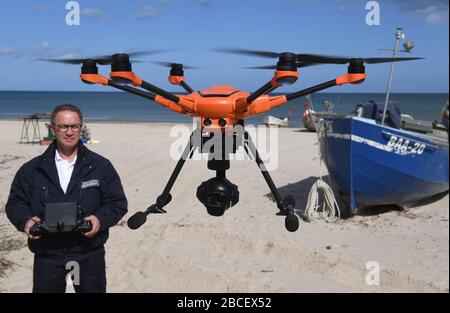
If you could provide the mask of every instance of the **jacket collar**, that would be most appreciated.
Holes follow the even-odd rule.
[[[55,162],[56,145],[56,141],[55,139],[47,149],[41,156],[41,161],[39,167],[43,169],[49,177],[53,184],[59,188],[61,192],[63,192],[60,186],[59,178]],[[75,182],[78,181],[75,178],[85,166],[91,164],[92,159],[92,155],[89,149],[86,148],[80,141],[78,144],[77,158],[71,180],[67,189],[67,194],[69,194],[76,184]],[[90,167],[92,168],[92,164]]]
[[[93,158],[89,150],[79,141],[78,144],[77,159],[77,163],[82,160],[83,161],[89,161]],[[47,149],[42,155],[42,161],[54,160],[56,151],[56,140],[54,140]]]

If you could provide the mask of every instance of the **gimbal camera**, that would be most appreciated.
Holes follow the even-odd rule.
[[[278,215],[285,216],[285,225],[288,231],[296,231],[299,226],[299,220],[295,213],[295,202],[292,196],[281,197],[254,144],[247,132],[235,133],[235,126],[244,126],[244,120],[250,116],[265,113],[290,101],[328,88],[348,84],[360,84],[366,79],[365,64],[371,64],[400,61],[414,60],[420,58],[372,58],[338,57],[308,54],[283,53],[237,49],[219,49],[220,52],[235,53],[254,56],[278,59],[277,64],[272,66],[253,67],[257,69],[271,69],[276,70],[271,80],[252,93],[236,89],[232,86],[215,86],[196,92],[185,82],[183,64],[170,64],[169,82],[182,87],[188,94],[174,94],[153,85],[143,80],[133,72],[130,57],[152,53],[152,51],[127,54],[123,53],[86,59],[53,59],[48,61],[72,64],[82,64],[80,77],[83,82],[89,84],[100,84],[113,87],[151,100],[177,113],[190,115],[198,119],[200,126],[198,136],[193,132],[185,149],[162,193],[153,204],[144,211],[135,213],[128,221],[128,226],[135,230],[145,223],[148,214],[167,212],[163,209],[172,199],[170,191],[185,162],[197,149],[203,153],[211,153],[211,151],[203,151],[205,142],[211,138],[211,132],[225,140],[232,138],[235,142],[235,148],[242,146],[257,164],[277,203]],[[208,169],[216,171],[216,177],[202,183],[197,190],[197,197],[205,206],[209,214],[220,217],[229,208],[237,204],[239,200],[239,194],[237,186],[228,181],[225,174],[230,167],[230,163],[225,154],[218,158],[213,156],[208,162]],[[281,86],[293,84],[299,77],[298,68],[320,64],[348,64],[347,74],[315,86],[302,90],[284,95],[270,96],[269,93]],[[98,65],[111,65],[110,79],[98,74]],[[199,142],[195,142],[194,137],[202,138]]]
[[[198,187],[197,192],[197,197],[200,202],[206,207],[208,214],[215,216],[222,216],[225,212],[227,210],[235,205],[239,202],[239,194],[238,187],[230,182],[229,180],[224,177],[215,177],[204,182]]]

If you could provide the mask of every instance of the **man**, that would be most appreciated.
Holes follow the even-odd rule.
[[[33,274],[33,292],[66,292],[66,276],[69,272],[73,277],[75,292],[106,292],[105,254],[104,245],[108,237],[108,229],[117,223],[127,213],[127,201],[119,177],[109,160],[87,149],[80,141],[80,131],[82,127],[82,114],[76,106],[65,104],[56,107],[51,116],[51,128],[56,138],[44,153],[23,165],[17,173],[13,181],[9,198],[6,207],[7,216],[17,229],[27,234],[29,248],[35,254]],[[59,203],[61,202],[75,202],[80,205],[84,219],[92,224],[92,230],[86,233],[76,232],[45,234],[39,237],[31,236],[30,230],[34,224],[44,220],[45,203]]]

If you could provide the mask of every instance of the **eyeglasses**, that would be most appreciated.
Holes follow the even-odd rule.
[[[56,129],[57,130],[63,132],[67,132],[70,127],[73,132],[80,132],[82,125],[78,124],[68,125],[63,124],[61,125],[54,125]]]

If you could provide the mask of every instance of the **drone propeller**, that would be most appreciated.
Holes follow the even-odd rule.
[[[414,58],[410,57],[404,58],[366,58],[344,57],[330,56],[310,54],[295,54],[296,64],[303,64],[302,68],[308,64],[346,64],[356,60],[363,63],[372,64],[386,63],[404,61],[423,59],[424,58]],[[269,58],[280,58],[284,53],[280,53],[268,51],[251,50],[247,49],[233,48],[219,48],[212,51],[230,53],[253,56]]]
[[[177,63],[169,62],[157,61],[153,61],[155,62],[149,62],[147,63],[151,63],[159,65],[164,67],[171,68],[174,66],[182,66],[182,68],[187,69],[201,69],[201,67],[194,66]]]
[[[261,57],[270,58],[278,58],[280,55],[280,53],[273,52],[269,51],[264,51],[254,50],[235,48],[217,48],[212,50],[213,51],[218,52],[231,53],[245,55]]]
[[[81,64],[85,61],[90,60],[98,64],[97,59],[88,59],[90,58],[82,59],[44,59],[40,58],[36,60],[56,63],[71,64],[76,65]]]
[[[84,63],[85,61],[89,61],[94,62],[101,65],[108,65],[114,63],[114,56],[119,54],[112,55],[108,55],[98,56],[90,58],[83,58],[61,59],[38,59],[42,61],[61,63],[68,64],[73,64],[75,65]],[[147,55],[160,53],[167,52],[173,50],[151,50],[147,51],[141,51],[137,52],[125,53],[130,57],[137,57]],[[142,63],[142,61],[133,60],[130,62],[137,63]]]
[[[391,63],[394,62],[415,60],[424,59],[417,57],[410,57],[402,58],[404,57],[394,58],[368,58],[346,57],[340,57],[328,56],[305,54],[298,54],[297,59],[304,62],[311,62],[323,64],[345,64],[350,63],[355,60],[369,64]]]
[[[268,65],[264,66],[259,66],[247,67],[243,67],[243,69],[277,69],[277,66],[275,65]],[[297,68],[301,68],[306,67],[318,65],[319,64],[313,63],[296,63]]]

